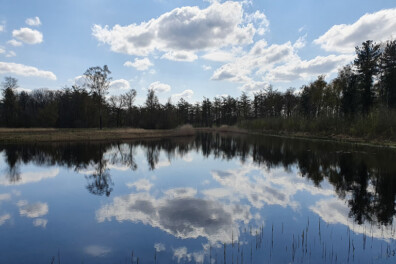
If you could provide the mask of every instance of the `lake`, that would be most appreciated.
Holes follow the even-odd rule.
[[[226,135],[203,133],[195,136],[155,140],[105,143],[62,143],[0,146],[0,263],[239,263],[396,263],[395,205],[396,185],[396,150],[339,143],[263,136]]]

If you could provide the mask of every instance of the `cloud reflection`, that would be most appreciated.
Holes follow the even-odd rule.
[[[3,214],[5,215],[0,215],[0,226],[4,224],[7,220],[11,219],[11,215],[9,214]]]
[[[84,250],[85,253],[94,257],[101,257],[106,255],[111,252],[111,249],[103,246],[95,245],[89,245],[91,246],[87,246]]]
[[[396,221],[395,216],[393,219],[393,224],[386,226],[371,225],[370,223],[366,222],[361,225],[356,225],[353,219],[349,217],[349,211],[350,211],[346,202],[336,198],[329,199],[324,199],[320,200],[310,207],[310,210],[317,214],[321,217],[324,222],[331,224],[341,224],[346,226],[350,228],[353,232],[357,233],[364,234],[377,238],[384,239],[395,239],[395,234],[392,230],[396,229],[395,223]]]
[[[40,202],[29,204],[26,200],[22,200],[17,203],[19,210],[21,216],[25,216],[29,218],[37,218],[46,215],[48,212],[49,211],[47,203],[40,203]]]
[[[32,172],[24,172],[19,175],[19,179],[16,181],[10,181],[7,177],[7,175],[1,175],[0,178],[0,185],[6,186],[15,185],[20,185],[30,183],[38,182],[45,179],[52,178],[56,177],[59,173],[59,168],[51,168],[53,169],[48,169],[44,171]]]
[[[179,238],[185,239],[190,238],[204,237],[214,243],[219,241],[223,243],[228,243],[232,241],[232,233],[234,238],[239,236],[239,230],[237,222],[241,221],[248,223],[252,217],[250,213],[250,207],[243,205],[229,205],[221,203],[217,201],[207,200],[186,195],[169,197],[169,193],[162,198],[157,199],[147,193],[138,193],[114,198],[113,203],[104,206],[96,212],[96,217],[98,222],[110,221],[114,218],[118,221],[124,221],[141,222],[161,229]],[[188,189],[182,192],[179,188],[176,192],[187,194],[195,194]],[[171,193],[175,193],[174,189]]]

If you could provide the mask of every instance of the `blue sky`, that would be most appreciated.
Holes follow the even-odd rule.
[[[372,39],[378,42],[390,39],[396,35],[396,4],[394,0],[359,1],[355,0],[286,0],[258,1],[138,0],[105,1],[101,0],[67,1],[46,1],[0,0],[0,79],[10,75],[17,78],[21,89],[33,90],[38,88],[59,89],[82,81],[81,76],[88,67],[108,65],[113,79],[109,94],[122,94],[132,87],[138,92],[137,104],[143,103],[149,88],[154,89],[163,103],[170,97],[174,103],[182,97],[192,102],[220,95],[239,96],[242,91],[252,93],[271,84],[277,89],[282,91],[289,87],[298,87],[313,80],[320,74],[327,74],[328,81],[334,77],[339,67],[353,60],[355,46],[368,39]]]

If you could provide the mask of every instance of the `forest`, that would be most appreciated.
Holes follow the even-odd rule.
[[[58,90],[38,89],[31,92],[17,92],[18,80],[12,77],[5,77],[2,83],[2,98],[0,104],[0,127],[44,127],[63,128],[130,127],[153,129],[169,129],[185,124],[191,124],[196,127],[208,127],[226,125],[236,125],[240,127],[255,130],[336,134],[367,137],[379,137],[389,139],[396,139],[394,131],[396,127],[396,39],[381,43],[368,40],[355,48],[356,53],[354,61],[340,69],[337,76],[327,83],[324,75],[318,76],[316,80],[304,85],[300,89],[290,88],[283,93],[272,87],[256,92],[250,97],[244,91],[237,99],[229,96],[205,98],[200,102],[192,104],[182,98],[177,102],[160,103],[154,90],[148,90],[145,102],[142,106],[135,105],[136,90],[132,89],[123,95],[107,97],[111,73],[107,66],[89,68],[84,74],[86,81],[83,86],[75,85]]]

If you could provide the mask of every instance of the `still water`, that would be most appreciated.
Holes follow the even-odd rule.
[[[213,134],[199,134],[194,137],[132,142],[14,145],[0,146],[0,263],[247,263],[396,263],[395,205],[396,185],[396,150],[325,142],[267,137],[237,136]]]

